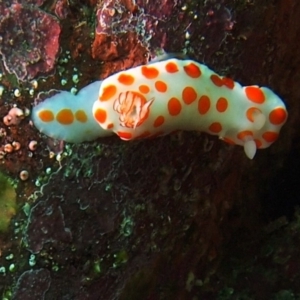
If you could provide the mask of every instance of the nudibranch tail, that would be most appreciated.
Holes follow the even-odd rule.
[[[84,88],[76,95],[66,91],[61,91],[57,94],[47,99],[36,106],[32,110],[32,121],[39,131],[51,137],[73,143],[82,143],[80,142],[95,140],[96,138],[110,135],[111,133],[101,128],[95,120],[92,111],[92,107],[98,96],[101,81],[97,81]]]

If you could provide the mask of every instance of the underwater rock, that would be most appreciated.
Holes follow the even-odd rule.
[[[1,9],[3,18],[2,16],[0,23],[0,52],[3,58],[3,62],[6,69],[9,73],[14,73],[19,80],[23,81],[32,79],[39,75],[48,73],[53,69],[59,50],[60,25],[55,17],[37,8],[24,6],[21,4],[15,3],[8,8],[4,8],[4,4]]]
[[[51,283],[50,272],[46,269],[40,269],[34,270],[25,271],[19,278],[16,286],[15,291],[12,297],[13,300],[43,300],[46,292],[49,288]]]

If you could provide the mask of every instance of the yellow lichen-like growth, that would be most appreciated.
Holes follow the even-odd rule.
[[[6,232],[10,223],[11,218],[15,215],[16,211],[16,193],[13,187],[6,176],[1,173],[0,174],[0,232]]]

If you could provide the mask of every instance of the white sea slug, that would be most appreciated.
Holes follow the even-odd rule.
[[[204,65],[191,60],[168,59],[150,64],[140,66],[114,74],[101,82],[97,81],[84,88],[75,96],[67,92],[62,92],[50,98],[33,108],[32,117],[33,122],[40,131],[52,137],[76,143],[91,140],[114,133],[124,140],[130,140],[164,135],[177,130],[194,130],[203,131],[213,135],[217,135],[226,142],[243,146],[246,154],[251,160],[254,156],[257,149],[269,147],[278,137],[281,128],[287,119],[287,112],[284,103],[276,94],[266,87],[250,86],[243,87],[238,83],[227,77],[221,77]]]

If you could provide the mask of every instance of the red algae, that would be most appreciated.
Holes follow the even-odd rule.
[[[19,80],[23,81],[32,79],[40,75],[44,75],[52,71],[59,51],[59,47],[60,25],[55,17],[33,6],[24,6],[16,2],[9,7],[4,9],[4,14],[0,22],[0,36],[1,40],[0,47],[0,52],[3,58],[3,62],[6,69],[9,73],[14,73]]]

